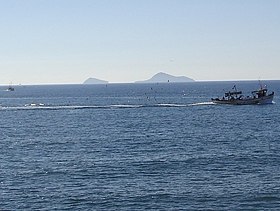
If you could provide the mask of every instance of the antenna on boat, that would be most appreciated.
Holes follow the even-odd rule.
[[[261,90],[267,87],[266,86],[265,84],[263,87],[263,83],[261,81],[260,76],[258,80],[259,84]]]
[[[237,93],[237,89],[235,84],[232,89],[234,89]]]
[[[258,81],[261,88],[262,90],[262,85],[260,79]]]

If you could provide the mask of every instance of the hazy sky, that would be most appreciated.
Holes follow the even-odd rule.
[[[94,77],[112,82],[133,82],[137,80],[144,80],[161,71],[177,76],[184,75],[197,80],[231,80],[280,79],[280,0],[0,0],[0,84],[20,84],[63,83],[81,83],[89,77]]]

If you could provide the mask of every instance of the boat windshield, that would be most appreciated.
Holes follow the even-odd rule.
[[[236,92],[229,92],[225,93],[225,95],[226,97],[234,95],[238,95],[242,94],[242,91],[238,91]]]

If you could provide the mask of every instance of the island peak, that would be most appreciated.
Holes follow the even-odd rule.
[[[160,72],[156,74],[151,78],[147,80],[141,81],[136,81],[136,83],[176,83],[188,82],[192,82],[196,81],[192,79],[185,76],[175,76],[162,72]]]
[[[83,84],[106,84],[110,82],[107,81],[94,78],[87,78],[89,79],[85,80]]]

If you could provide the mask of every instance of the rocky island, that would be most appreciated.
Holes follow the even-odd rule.
[[[94,78],[87,78],[89,79],[85,80],[83,84],[106,84],[110,82],[107,81]]]
[[[151,78],[147,80],[141,81],[137,81],[134,83],[180,83],[191,82],[195,82],[195,80],[185,76],[174,76],[166,73],[160,72],[156,74]],[[107,84],[110,82],[108,81],[102,80],[95,78],[89,78],[82,83],[84,84]]]
[[[172,75],[161,72],[159,72],[151,78],[147,80],[141,81],[137,81],[134,83],[175,83],[190,82],[194,82],[196,81],[192,79],[184,76],[172,76]]]

